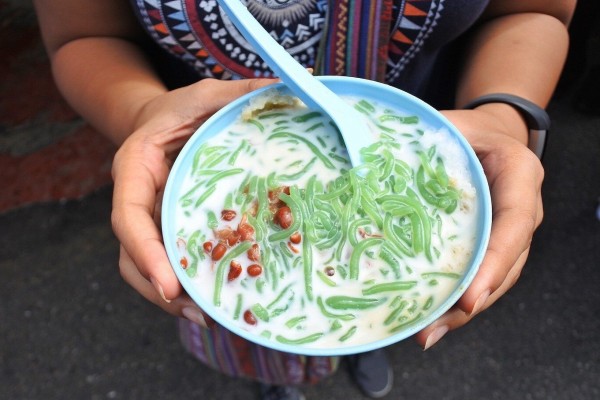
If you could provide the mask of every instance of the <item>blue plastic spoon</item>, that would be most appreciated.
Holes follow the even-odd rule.
[[[362,164],[360,153],[361,148],[369,146],[372,142],[370,132],[365,120],[358,111],[353,108],[313,76],[286,51],[260,24],[239,0],[217,0],[235,26],[281,80],[299,98],[310,108],[321,110],[328,115],[337,126],[340,131],[347,149],[350,161],[354,167]]]

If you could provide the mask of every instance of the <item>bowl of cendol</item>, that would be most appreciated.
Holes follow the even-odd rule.
[[[467,141],[439,112],[417,98],[385,84],[349,77],[320,77],[321,81],[364,116],[373,143],[361,150],[362,165],[351,166],[336,126],[321,112],[307,108],[282,84],[275,84],[243,96],[212,116],[192,135],[174,162],[165,190],[162,207],[162,229],[165,247],[176,275],[191,298],[218,323],[243,338],[273,349],[299,354],[328,356],[353,354],[384,347],[411,336],[436,320],[458,300],[475,276],[487,247],[491,224],[490,192],[481,165]]]

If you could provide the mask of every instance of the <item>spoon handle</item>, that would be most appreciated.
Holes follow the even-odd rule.
[[[341,133],[347,148],[350,160],[353,166],[359,165],[361,160],[360,149],[370,144],[368,127],[362,116],[353,108],[312,75],[283,48],[262,26],[239,0],[217,0],[218,4],[222,7],[236,27],[274,72],[291,90],[297,96],[310,108],[322,110],[327,114],[337,126]]]
[[[244,37],[261,56],[278,77],[309,107],[321,109],[323,103],[304,92],[311,90],[318,90],[327,97],[336,95],[324,85],[316,79],[281,46],[262,26],[239,0],[216,0],[225,11],[236,27]]]

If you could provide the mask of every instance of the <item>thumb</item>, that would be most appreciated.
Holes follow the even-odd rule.
[[[203,114],[207,115],[211,115],[227,105],[236,99],[246,94],[264,87],[270,85],[280,82],[279,79],[269,79],[265,78],[255,79],[246,79],[231,81],[225,81],[209,78],[200,81],[189,86],[188,89],[192,91],[192,96],[204,107]]]

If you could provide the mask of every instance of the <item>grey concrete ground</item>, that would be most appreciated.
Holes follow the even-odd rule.
[[[183,352],[177,340],[174,320],[143,300],[122,281],[117,271],[118,245],[109,226],[111,187],[78,201],[34,206],[0,215],[0,399],[253,399],[256,393],[253,383],[231,380],[208,369]],[[567,400],[600,399],[600,223],[595,216],[596,201],[600,195],[600,118],[580,116],[564,104],[556,102],[549,108],[555,122],[545,161],[547,176],[544,187],[546,219],[537,233],[527,267],[517,285],[491,309],[460,330],[451,333],[425,353],[410,339],[388,349],[394,365],[396,384],[388,398],[421,400],[440,399]],[[363,399],[343,367],[335,375],[316,386],[304,389],[309,399]]]

